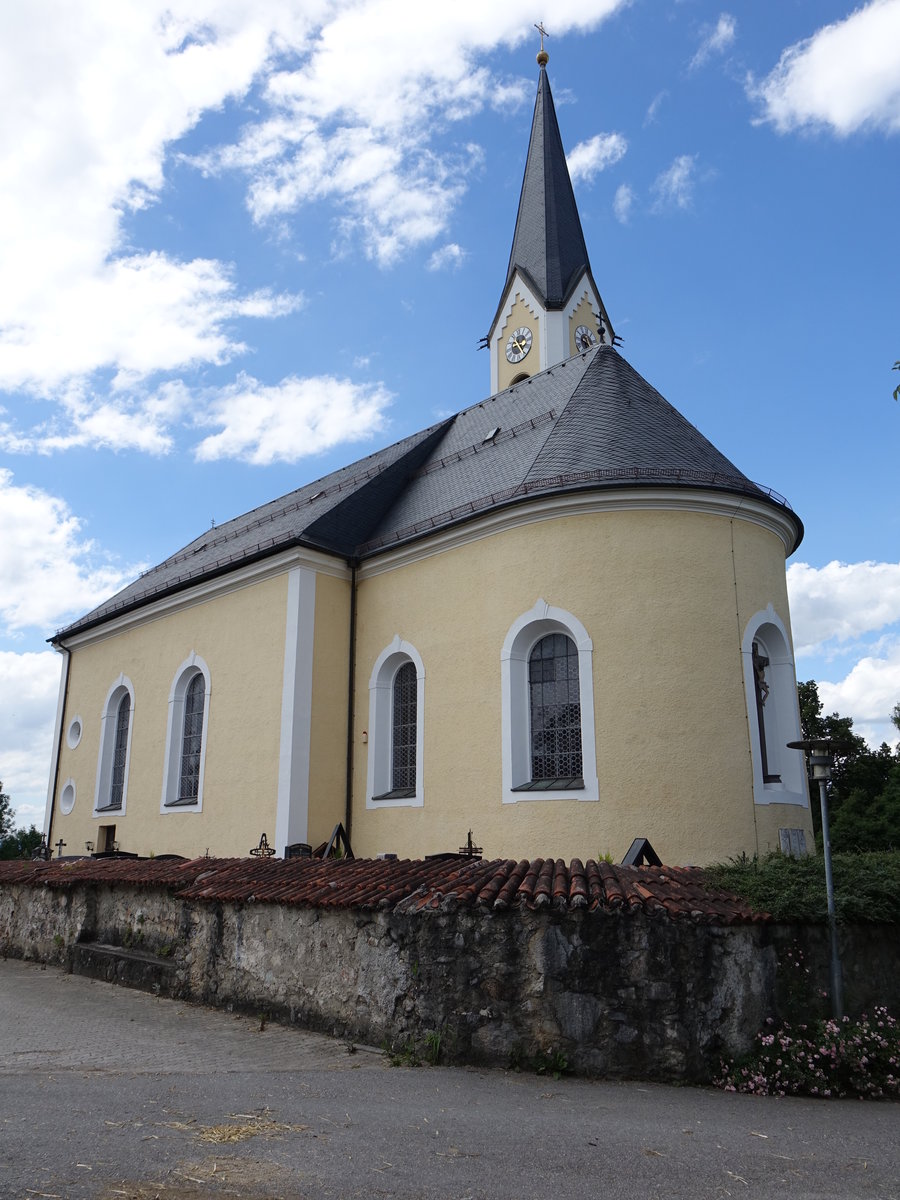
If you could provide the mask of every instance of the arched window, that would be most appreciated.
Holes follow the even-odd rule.
[[[583,786],[580,695],[577,647],[571,638],[561,633],[551,633],[540,639],[531,651],[529,662],[530,724],[531,734],[531,785]]]
[[[394,676],[392,702],[392,774],[391,783],[392,791],[410,790],[415,794],[416,772],[417,711],[417,682],[415,665],[408,660],[399,668]]]
[[[116,720],[109,805],[110,808],[121,808],[124,791],[125,772],[130,724],[131,704],[130,695],[126,692],[120,700]]]
[[[592,642],[581,622],[572,614],[539,600],[531,610],[518,618],[507,633],[501,656],[503,802],[508,803],[539,799],[599,800],[594,716]]]
[[[208,668],[203,659],[193,653],[178,669],[170,692],[163,788],[161,807],[163,811],[180,808],[199,812],[202,807],[204,772],[210,698],[210,677]]]
[[[367,775],[367,807],[400,806],[422,806],[424,802],[423,773],[425,671],[421,658],[415,648],[397,635],[391,644],[378,656],[369,681],[370,694]]]
[[[801,738],[795,669],[786,629],[770,605],[766,611],[755,614],[746,628],[742,644],[746,695],[754,785],[754,798],[757,803],[791,803],[808,804],[803,752],[787,750],[787,743]]]
[[[181,804],[188,803],[195,803],[198,797],[202,742],[204,701],[205,697],[205,682],[202,675],[198,673],[193,676],[186,690],[184,705],[180,776],[177,802]]]
[[[94,804],[94,812],[124,811],[127,791],[128,774],[134,705],[134,689],[130,679],[121,674],[108,691],[101,718],[101,730]]]

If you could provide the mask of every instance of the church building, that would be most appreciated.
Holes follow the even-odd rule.
[[[50,640],[64,658],[45,831],[70,850],[245,856],[264,831],[278,854],[299,843],[317,845],[342,821],[357,856],[418,857],[461,847],[470,831],[488,858],[623,856],[634,838],[646,837],[666,864],[701,864],[738,854],[813,847],[804,755],[785,746],[801,736],[784,563],[802,538],[802,524],[782,497],[750,481],[625,361],[592,272],[542,54],[532,128],[510,259],[488,336],[492,393],[472,407],[203,534]]]

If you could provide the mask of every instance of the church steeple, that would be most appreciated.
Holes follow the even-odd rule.
[[[506,280],[488,340],[492,363],[492,392],[500,389],[522,375],[530,375],[601,341],[612,341],[613,332],[593,278],[546,69],[548,57],[543,47],[537,57],[540,72],[524,175]]]

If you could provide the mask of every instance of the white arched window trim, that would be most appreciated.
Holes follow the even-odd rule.
[[[509,629],[501,653],[502,751],[502,799],[505,804],[560,799],[590,801],[599,801],[593,691],[592,642],[584,626],[573,614],[539,599],[531,610],[521,615]],[[573,639],[578,653],[582,753],[584,789],[513,791],[518,786],[531,780],[531,749],[528,668],[531,652],[539,640],[550,633],[562,633]]]
[[[167,729],[161,809],[162,813],[181,812],[202,812],[205,764],[208,736],[208,727],[211,686],[210,672],[206,662],[193,651],[179,667],[174,677],[169,696]],[[181,765],[185,696],[191,682],[198,673],[203,676],[205,685],[198,792],[196,801],[189,804],[178,802],[178,795]]]
[[[366,804],[367,809],[391,807],[422,807],[424,803],[424,717],[425,671],[422,659],[415,647],[395,635],[393,641],[378,655],[369,680],[369,711]],[[393,682],[398,670],[407,662],[412,662],[416,671],[417,688],[416,703],[416,770],[415,795],[411,797],[373,800],[392,789]]]
[[[111,812],[124,813],[126,806],[132,736],[135,708],[135,695],[132,681],[121,673],[108,691],[101,713],[101,724],[100,743],[96,776],[93,816],[104,816]],[[109,806],[119,707],[123,698],[127,694],[130,700],[130,709],[121,804],[114,807]]]
[[[753,793],[756,804],[785,803],[809,806],[804,752],[787,749],[787,742],[802,739],[795,668],[788,632],[771,604],[766,609],[756,612],[746,626],[741,648],[753,773]],[[766,740],[769,774],[781,777],[775,782],[764,779],[753,660],[753,641],[763,644],[769,659],[765,677],[770,690],[765,707]]]

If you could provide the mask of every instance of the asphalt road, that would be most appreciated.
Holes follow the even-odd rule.
[[[900,1200],[900,1104],[753,1098],[702,1089],[550,1078],[495,1070],[391,1067],[381,1054],[316,1035],[134,992],[9,959],[0,963],[0,1197],[156,1200],[240,1196],[248,1200],[369,1200],[575,1200],[613,1195],[641,1198],[771,1197]]]

